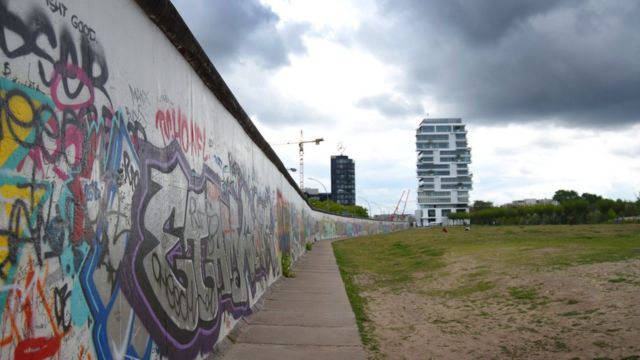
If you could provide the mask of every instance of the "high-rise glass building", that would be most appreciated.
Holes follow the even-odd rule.
[[[469,192],[472,188],[472,176],[468,167],[471,161],[471,150],[467,142],[467,131],[461,119],[451,118],[423,119],[416,132],[417,169],[418,185],[417,195],[419,208],[416,213],[418,225],[425,226],[436,224],[448,224],[448,214],[455,212],[469,212]]]
[[[331,194],[333,201],[340,204],[347,205],[355,205],[356,192],[355,183],[355,163],[345,155],[333,155],[331,158]]]

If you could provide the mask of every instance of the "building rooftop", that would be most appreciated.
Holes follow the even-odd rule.
[[[426,124],[445,124],[458,123],[462,123],[462,120],[459,118],[426,118],[422,120],[421,125]]]

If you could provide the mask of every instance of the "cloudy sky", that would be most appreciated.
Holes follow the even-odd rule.
[[[550,198],[558,188],[600,194],[612,198],[635,199],[640,190],[640,20],[640,2],[621,0],[320,0],[172,0],[220,73],[267,140],[273,144],[297,141],[303,129],[305,139],[324,138],[325,143],[305,146],[305,186],[321,188],[316,179],[330,189],[330,155],[339,153],[339,146],[356,161],[357,203],[371,207],[372,214],[393,210],[403,190],[412,190],[406,212],[413,212],[416,206],[415,130],[423,117],[460,117],[467,123],[474,178],[473,200],[487,200],[500,204],[523,198]],[[297,145],[277,145],[273,146],[287,167],[298,168]]]

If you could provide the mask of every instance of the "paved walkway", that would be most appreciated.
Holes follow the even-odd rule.
[[[235,341],[224,354],[224,359],[363,359],[367,358],[359,337],[354,314],[348,300],[329,240],[315,243],[313,250],[304,255],[295,265],[296,278],[283,278],[276,282],[265,298],[263,307],[247,319],[248,325],[241,327]]]

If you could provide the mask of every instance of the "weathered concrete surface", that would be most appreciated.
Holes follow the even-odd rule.
[[[0,0],[0,191],[0,359],[43,358],[74,359],[203,359],[214,351],[280,277],[282,254],[289,254],[294,262],[304,253],[306,243],[320,240],[382,233],[406,228],[408,224],[342,217],[311,209],[289,172],[243,110],[169,0]],[[313,270],[326,271],[323,261]],[[298,290],[309,289],[301,283]]]
[[[264,303],[261,309],[246,319],[247,323],[235,338],[235,342],[223,356],[224,359],[247,359],[251,358],[270,359],[365,359],[366,355],[360,340],[354,315],[350,306],[329,241],[322,241],[315,244],[314,248],[298,261],[295,268],[296,277],[280,279],[265,297]]]

